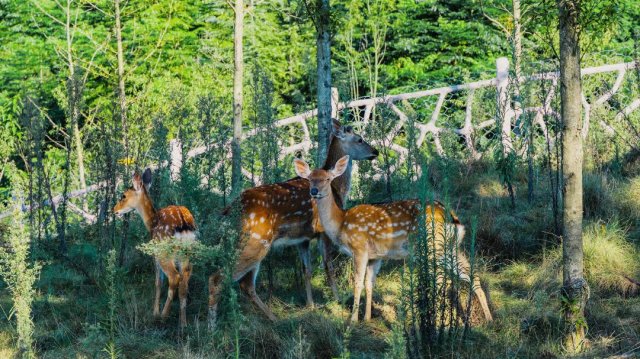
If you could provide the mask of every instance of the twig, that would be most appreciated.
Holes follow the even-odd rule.
[[[59,126],[53,121],[50,117],[39,105],[35,103],[31,97],[28,97],[28,99],[39,111],[52,125],[56,130],[62,133],[65,137],[69,138],[70,136]]]
[[[65,23],[54,16],[48,12],[43,8],[41,6],[37,0],[32,0],[31,3],[37,7],[40,11],[42,13],[53,20],[55,22],[63,26],[65,26]]]

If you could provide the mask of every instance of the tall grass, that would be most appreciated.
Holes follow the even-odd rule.
[[[29,232],[25,225],[21,209],[16,209],[13,214],[11,224],[7,233],[0,244],[0,274],[9,287],[13,301],[12,316],[15,317],[17,338],[17,356],[24,358],[35,358],[34,335],[35,328],[32,316],[32,307],[36,292],[34,284],[38,278],[41,267],[39,263],[34,263],[31,259],[30,250],[31,244]]]
[[[638,260],[637,250],[629,241],[627,237],[627,229],[619,222],[614,219],[607,222],[597,221],[588,224],[585,228],[583,239],[585,276],[591,288],[600,295],[623,294],[632,294],[636,292],[638,286],[630,279],[637,278],[640,274],[640,264]],[[542,264],[533,271],[535,279],[533,284],[549,292],[553,292],[559,288],[561,281],[562,255],[562,248],[559,246],[548,251]]]
[[[108,301],[108,330],[107,328],[109,340],[106,347],[105,346],[104,351],[111,359],[115,359],[121,356],[121,352],[118,348],[116,342],[116,326],[118,302],[118,291],[116,279],[117,274],[116,251],[115,249],[111,249],[107,255],[106,272],[106,285]]]

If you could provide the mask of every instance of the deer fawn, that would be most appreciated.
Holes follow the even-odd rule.
[[[119,216],[134,210],[138,212],[151,236],[152,240],[161,241],[172,237],[187,242],[192,242],[196,240],[195,235],[196,228],[193,216],[186,207],[171,205],[156,211],[148,193],[151,183],[151,171],[148,167],[142,176],[136,171],[132,177],[133,186],[124,192],[121,199],[115,206],[113,210]],[[180,328],[186,327],[186,305],[188,290],[188,285],[192,270],[192,266],[187,258],[161,257],[155,257],[156,266],[155,299],[153,312],[156,317],[160,314],[159,305],[161,291],[162,279],[160,270],[167,276],[169,285],[167,297],[162,313],[162,318],[167,318],[177,288],[179,289],[180,311]]]
[[[261,263],[272,246],[282,246],[296,245],[304,266],[307,304],[313,305],[311,286],[311,266],[309,250],[310,240],[320,234],[322,230],[310,198],[308,181],[300,178],[295,178],[284,182],[261,186],[246,190],[241,195],[241,220],[242,230],[239,245],[240,251],[233,275],[233,281],[240,281],[240,287],[249,297],[270,319],[275,320],[273,313],[260,299],[255,292],[255,282]],[[323,168],[330,169],[341,156],[350,155],[353,160],[371,160],[377,157],[378,151],[366,142],[348,126],[342,126],[335,119],[328,154]],[[337,177],[330,186],[336,200],[341,206],[349,193],[351,177],[351,161],[345,164],[344,175]],[[215,323],[220,282],[222,278],[221,273],[217,272],[209,277],[209,291],[210,325]],[[328,259],[332,243],[325,236],[320,235],[324,245],[323,260],[329,283],[337,299],[338,294],[333,277],[333,267]],[[232,212],[230,207],[225,209],[225,213]]]
[[[419,200],[407,200],[375,205],[358,205],[346,211],[336,204],[331,187],[331,182],[345,172],[350,158],[346,156],[338,160],[333,169],[316,169],[311,171],[307,163],[299,159],[294,160],[296,173],[302,178],[308,179],[310,183],[310,194],[316,202],[320,220],[325,232],[332,241],[353,258],[355,275],[354,302],[351,321],[357,323],[361,291],[365,285],[366,295],[365,321],[371,319],[372,292],[376,277],[381,265],[382,259],[394,259],[403,258],[408,255],[408,235],[417,230],[420,204]],[[446,223],[446,211],[440,203],[427,205],[426,212],[427,233],[435,233],[435,253],[439,259],[438,263],[443,263],[445,248],[445,233],[457,232],[456,245],[460,243],[464,235],[464,228],[452,211],[453,223]],[[473,292],[481,305],[486,321],[492,320],[485,294],[478,278],[473,277]],[[461,279],[469,282],[470,264],[461,252],[457,254],[457,272]]]

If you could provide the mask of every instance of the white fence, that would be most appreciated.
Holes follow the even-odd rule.
[[[410,117],[401,108],[400,103],[418,99],[436,99],[427,121],[413,123],[419,132],[415,144],[419,149],[425,142],[427,135],[431,136],[436,151],[441,155],[445,155],[440,136],[446,132],[462,136],[470,156],[477,158],[481,156],[474,141],[478,136],[478,131],[490,129],[498,123],[502,143],[507,150],[512,149],[513,126],[524,113],[533,113],[533,123],[539,126],[544,136],[549,137],[544,116],[559,118],[559,113],[552,106],[557,92],[559,76],[558,72],[541,73],[515,80],[509,76],[509,64],[507,58],[499,58],[496,63],[496,77],[487,80],[420,91],[344,102],[339,102],[337,89],[332,89],[332,117],[337,117],[341,112],[350,111],[357,115],[363,125],[369,124],[375,107],[385,107],[397,116],[397,120],[384,136],[383,140],[372,141],[374,145],[386,145],[397,153],[401,160],[408,152],[407,147],[393,141]],[[611,86],[600,94],[583,94],[582,101],[584,112],[583,137],[588,134],[592,113],[611,99],[619,90],[632,69],[636,69],[640,64],[630,62],[582,69],[583,79],[596,74],[611,73],[615,74],[615,80]],[[280,151],[281,158],[300,151],[307,152],[311,149],[313,142],[307,121],[316,119],[317,109],[279,120],[275,123],[275,127],[292,126],[299,126],[301,136]],[[515,84],[522,85],[538,81],[546,90],[543,98],[539,105],[528,107],[513,106],[509,88]],[[190,149],[183,158],[182,146],[176,139],[170,142],[170,163],[163,162],[151,167],[156,168],[169,166],[172,180],[177,180],[184,161],[204,154],[210,147],[205,145]],[[462,95],[466,92],[466,103],[462,126],[444,122],[441,118],[441,112],[450,94]],[[474,118],[473,107],[477,92],[486,89],[495,91],[495,113],[481,118]],[[614,117],[614,121],[620,121],[640,107],[640,97],[628,102]],[[69,199],[80,197],[96,191],[106,186],[106,181],[90,185],[86,190],[71,191],[66,197]],[[97,217],[68,202],[70,210],[80,215],[88,222],[95,222]],[[612,134],[616,131],[610,124],[602,120],[598,122],[607,133]],[[51,201],[45,201],[43,205],[59,205],[65,197],[58,195]],[[243,173],[260,185],[260,177],[243,168]],[[252,129],[244,134],[243,139],[248,139],[257,134],[260,129]],[[226,159],[218,163],[213,170],[217,170],[231,155],[228,144],[226,144],[227,154]],[[0,219],[11,216],[12,210],[0,214]],[[28,211],[31,207],[23,205],[21,210]],[[590,102],[586,98],[595,98]]]

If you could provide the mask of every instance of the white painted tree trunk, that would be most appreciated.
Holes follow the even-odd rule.
[[[511,106],[508,85],[509,87],[509,60],[505,57],[501,57],[496,60],[497,76],[496,74],[497,108],[497,113],[498,121],[501,125],[501,139],[503,150],[505,155],[513,151],[511,126],[515,113]]]

